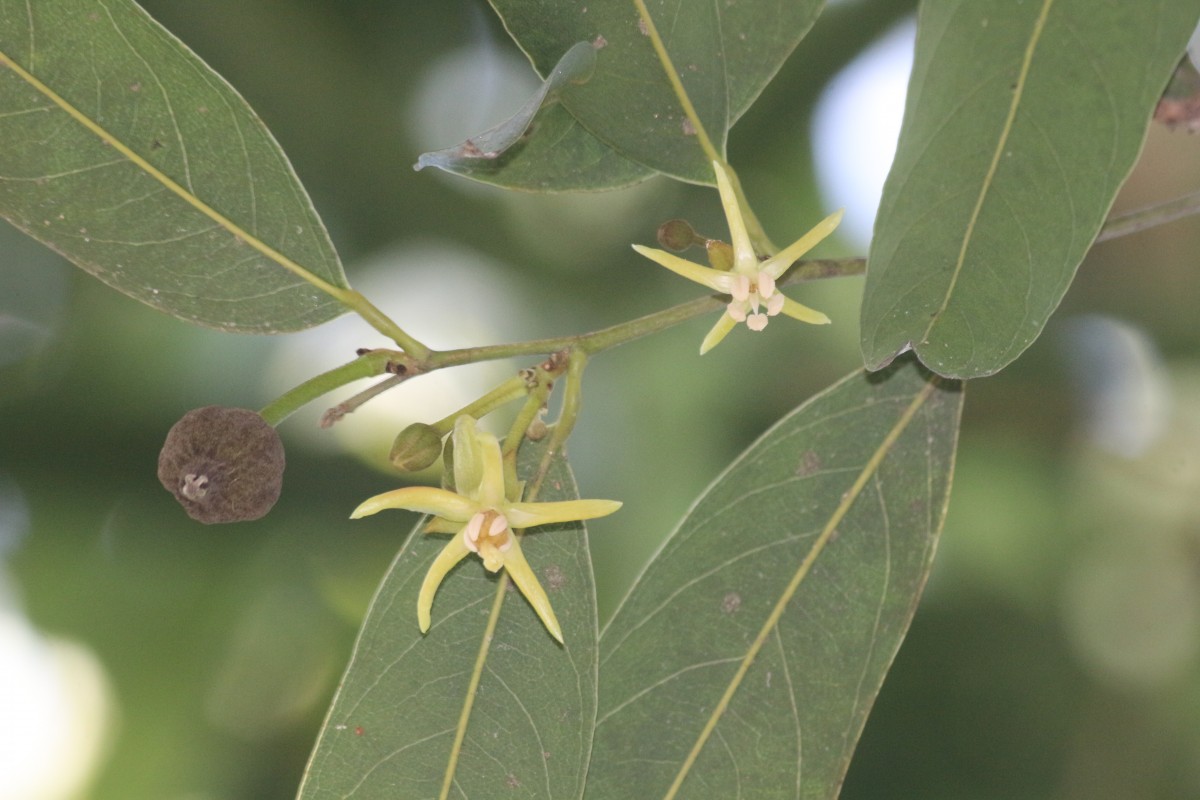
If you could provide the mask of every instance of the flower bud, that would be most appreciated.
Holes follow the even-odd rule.
[[[733,248],[729,244],[719,240],[708,240],[705,244],[709,263],[713,269],[728,271],[732,269],[735,259]]]
[[[704,238],[698,235],[688,222],[682,219],[673,219],[661,224],[657,230],[657,240],[661,246],[669,250],[678,251],[685,250],[694,244],[704,243]]]
[[[442,452],[442,466],[441,487],[449,491],[455,491],[456,489],[454,474],[454,455],[453,436],[448,436],[445,441]]]
[[[259,519],[271,509],[280,495],[285,461],[284,449],[277,431],[255,411],[221,406],[209,406],[189,411],[169,431],[158,459],[158,477],[192,518],[205,524]]]
[[[390,461],[400,471],[415,471],[424,469],[434,463],[442,453],[442,437],[431,425],[418,422],[408,426],[396,437],[390,452]]]
[[[526,431],[526,437],[532,441],[541,441],[547,435],[549,428],[544,419],[540,416],[532,420]]]

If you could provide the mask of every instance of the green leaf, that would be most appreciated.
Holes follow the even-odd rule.
[[[578,42],[567,51],[538,90],[517,113],[507,120],[455,147],[423,154],[418,159],[416,169],[432,166],[460,176],[511,189],[538,191],[556,191],[616,188],[634,183],[652,175],[653,171],[621,156],[590,134],[558,103],[562,91],[571,84],[586,82],[592,75],[596,63],[595,49],[589,42]]]
[[[876,369],[910,346],[933,371],[956,378],[986,376],[1006,366],[1034,341],[1063,296],[1139,152],[1153,108],[1179,60],[1200,12],[1194,0],[1166,0],[1097,4],[1089,0],[1041,0],[1019,4],[1008,0],[960,0],[923,4],[905,118],[894,164],[886,184],[869,260],[862,315],[862,346],[866,367]]]
[[[595,716],[596,648],[597,629],[594,586],[585,528],[577,523],[537,528],[526,534],[521,547],[548,594],[564,633],[565,647],[557,644],[519,593],[507,588],[493,639],[486,632],[500,582],[474,557],[466,559],[447,576],[434,599],[431,630],[422,637],[416,621],[417,592],[426,571],[448,537],[412,533],[379,587],[313,754],[299,794],[300,800],[438,797],[448,770],[453,773],[453,797],[576,798],[581,795]],[[548,471],[539,500],[577,500],[578,492],[566,461],[556,458]],[[544,443],[522,445],[519,474],[530,475],[544,452]],[[467,701],[474,700],[461,748],[454,739]],[[470,684],[482,648],[487,649],[476,689]]]
[[[232,331],[263,333],[303,329],[334,317],[346,310],[326,292],[347,287],[343,271],[323,226],[279,146],[244,100],[191,52],[129,0],[0,0],[0,191],[0,215],[116,289],[181,319]]]
[[[908,626],[928,573],[947,502],[962,398],[959,384],[930,377],[907,358],[880,375],[853,374],[801,406],[770,430],[713,483],[652,562],[602,634],[599,712],[587,793],[589,800],[631,798],[835,798],[868,712]]]
[[[713,185],[711,163],[699,145],[648,36],[643,31],[635,5],[627,0],[591,0],[585,3],[566,3],[559,0],[490,0],[510,33],[541,74],[546,75],[564,51],[575,42],[586,41],[598,44],[596,72],[590,80],[563,93],[563,103],[585,128],[617,152],[650,168],[686,180]],[[676,1],[671,3],[651,1],[649,12],[704,128],[722,154],[729,128],[753,102],[816,19],[822,0],[792,0],[782,3]]]

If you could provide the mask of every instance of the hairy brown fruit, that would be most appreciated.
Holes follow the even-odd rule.
[[[259,519],[271,509],[280,495],[285,461],[284,447],[276,430],[255,411],[221,406],[209,406],[189,411],[171,428],[159,456],[158,477],[166,489],[171,492],[192,518],[204,523],[219,523]]]

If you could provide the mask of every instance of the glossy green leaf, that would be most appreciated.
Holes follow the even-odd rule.
[[[0,0],[0,189],[0,215],[116,289],[179,318],[217,328],[247,332],[300,330],[337,316],[345,309],[312,282],[346,287],[343,271],[321,222],[277,143],[239,94],[130,0]]]
[[[949,0],[922,4],[913,72],[896,160],[886,184],[870,254],[862,317],[862,348],[867,368],[878,368],[909,347],[935,372],[958,378],[985,376],[1005,367],[1034,341],[1064,294],[1138,154],[1154,106],[1181,55],[1200,11],[1194,0],[1163,0],[1099,4],[1086,0],[1042,0],[1020,3],[1009,0]]]
[[[511,189],[549,192],[554,191],[615,188],[632,184],[653,174],[652,170],[623,157],[587,132],[559,102],[562,91],[572,84],[584,83],[593,75],[596,60],[595,49],[589,42],[579,42],[569,49],[528,102],[512,117],[452,148],[421,154],[415,169],[432,166],[460,176]]]
[[[772,428],[709,487],[639,580],[601,636],[599,710],[587,795],[590,799],[836,797],[862,726],[910,621],[927,576],[947,502],[962,399],[960,385],[931,377],[907,358],[880,375],[853,374],[803,405]]]
[[[688,181],[714,183],[710,162],[702,150],[640,20],[635,4],[626,0],[590,0],[585,3],[569,3],[558,0],[490,0],[510,33],[541,74],[546,75],[566,49],[579,40],[598,45],[596,71],[590,80],[563,93],[563,103],[588,131],[622,155],[650,168]],[[784,3],[674,1],[670,3],[649,0],[649,12],[701,122],[716,147],[722,153],[729,128],[751,104],[812,25],[822,5],[821,0],[794,0]]]
[[[521,595],[510,587],[506,591],[493,639],[485,634],[499,583],[474,556],[462,561],[444,580],[433,602],[431,630],[423,637],[416,624],[417,595],[423,576],[448,537],[411,533],[376,594],[305,775],[299,799],[352,798],[437,798],[448,770],[454,776],[451,797],[578,798],[581,794],[594,723],[597,639],[594,585],[585,529],[581,523],[540,527],[527,533],[521,547],[548,594],[564,633],[565,647],[556,643]],[[551,463],[539,500],[570,500],[579,497],[568,465],[560,459]],[[519,474],[530,475],[544,448],[528,443],[522,447]],[[461,748],[456,743],[456,732],[468,698],[474,700]],[[470,684],[482,646],[486,655],[475,691]]]

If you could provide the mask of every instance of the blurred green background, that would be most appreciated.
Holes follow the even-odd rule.
[[[6,226],[0,229],[0,628],[1,800],[63,797],[264,800],[292,797],[367,603],[414,519],[391,514],[350,523],[351,508],[399,480],[378,467],[404,420],[436,420],[522,364],[494,365],[406,385],[326,432],[315,427],[316,408],[281,425],[290,458],[282,501],[265,520],[214,529],[191,522],[155,480],[155,459],[166,429],[188,409],[210,403],[259,407],[290,386],[381,341],[367,326],[347,318],[292,337],[240,337],[192,328],[119,295]],[[846,782],[843,798],[1193,799],[1200,796],[1200,277],[1200,220],[1191,219],[1097,247],[1044,335],[1010,370],[969,387],[956,483],[938,562],[910,635],[884,688]],[[353,282],[418,337],[444,347],[586,331],[696,296],[686,283],[634,255],[629,242],[652,243],[659,222],[681,215],[712,236],[725,233],[714,193],[658,179],[618,193],[550,197],[510,194],[411,167],[419,152],[456,143],[514,110],[534,78],[484,3],[338,0],[145,1],[146,8],[243,93],[281,142],[329,228]],[[625,500],[621,514],[591,525],[602,616],[607,615],[665,535],[723,466],[781,415],[857,366],[858,279],[844,279],[799,292],[836,320],[829,328],[776,324],[760,338],[735,335],[701,360],[695,353],[709,319],[595,358],[586,376],[585,413],[570,446],[584,494]],[[861,51],[913,11],[913,3],[863,0],[835,4],[732,134],[729,155],[773,238],[788,242],[835,205],[818,193],[810,127],[820,93]],[[1118,209],[1173,197],[1200,185],[1200,139],[1156,128]],[[822,255],[862,255],[866,244],[846,236],[823,247]],[[43,763],[51,777],[40,795],[16,784]]]

